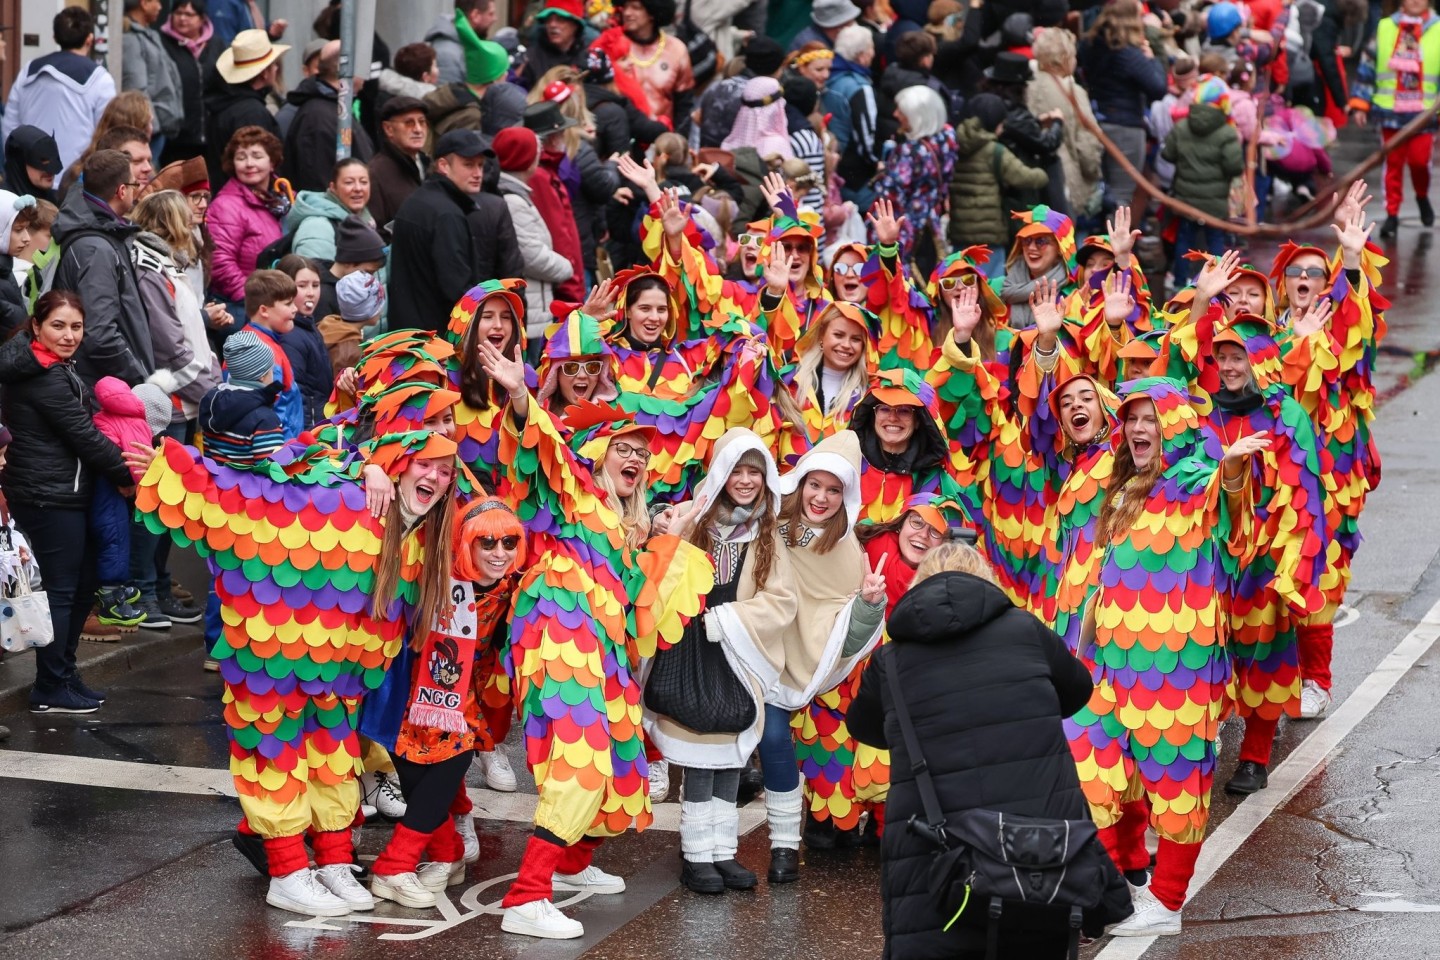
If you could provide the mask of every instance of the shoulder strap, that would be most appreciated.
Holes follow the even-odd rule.
[[[913,773],[919,789],[927,820],[931,828],[939,831],[943,828],[945,820],[927,763],[923,755],[904,697],[899,678],[899,646],[891,642],[887,647],[886,675],[894,708],[903,734]]]
[[[998,185],[1003,192],[1004,184],[1001,171],[1001,158],[1004,147],[998,140],[993,143],[992,158],[992,171]]]

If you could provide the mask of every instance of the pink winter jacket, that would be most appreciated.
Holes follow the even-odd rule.
[[[207,221],[213,245],[211,269],[211,288],[217,294],[229,301],[243,301],[245,280],[255,270],[259,252],[283,235],[281,224],[270,212],[263,200],[233,177],[216,194],[209,207]]]
[[[123,451],[131,450],[130,443],[135,440],[147,446],[153,444],[144,404],[132,391],[129,385],[116,377],[102,377],[95,385],[94,392],[102,410],[93,417],[96,428]],[[143,472],[132,470],[138,483]]]

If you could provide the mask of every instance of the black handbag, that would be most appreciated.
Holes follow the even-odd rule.
[[[717,74],[719,67],[718,51],[714,42],[708,34],[696,27],[691,18],[691,0],[686,0],[683,16],[675,28],[676,35],[685,43],[690,56],[691,68],[696,88],[700,88]]]
[[[929,875],[931,898],[949,930],[974,900],[987,916],[987,960],[997,960],[999,948],[999,922],[1007,902],[1068,912],[1070,960],[1077,960],[1082,927],[1098,928],[1125,918],[1132,912],[1127,895],[1120,901],[1113,891],[1124,891],[1117,870],[1100,841],[1093,821],[1030,817],[984,809],[967,810],[950,819],[945,817],[906,704],[899,680],[899,647],[888,646],[887,680],[924,808],[924,819],[912,815],[907,828],[936,847]]]
[[[643,695],[644,705],[650,712],[667,717],[698,733],[709,734],[739,734],[751,728],[757,720],[755,698],[749,685],[736,675],[726,657],[722,644],[708,641],[701,616],[696,616],[687,627],[679,643],[658,651],[653,656]],[[709,605],[714,606],[735,599],[736,582],[716,586],[709,596]],[[737,561],[737,571],[743,564],[746,550],[742,550]]]

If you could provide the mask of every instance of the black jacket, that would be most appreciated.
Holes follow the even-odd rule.
[[[413,328],[438,332],[445,329],[453,305],[481,278],[469,220],[477,202],[439,173],[432,172],[401,206],[393,219],[388,321],[391,329]]]
[[[28,305],[13,272],[13,257],[8,254],[0,254],[0,341],[25,326],[29,316]]]
[[[334,384],[334,376],[328,351],[323,338],[317,329],[315,317],[296,314],[293,329],[288,333],[278,336],[281,346],[290,362],[295,383],[299,386],[303,402],[304,424],[307,429],[325,419],[324,408]]]
[[[972,809],[986,809],[1040,817],[1088,820],[1088,811],[1061,721],[1086,705],[1093,687],[1088,671],[1067,650],[1062,640],[1030,614],[1015,607],[997,586],[965,573],[939,573],[911,588],[887,620],[892,647],[872,657],[846,721],[858,741],[891,750],[891,778],[882,843],[885,956],[907,960],[984,956],[985,911],[973,905],[948,933],[929,896],[928,872],[934,847],[907,828],[908,819],[925,814],[905,743],[892,703],[886,673],[898,654],[901,686],[945,816]],[[1065,919],[1042,912],[1039,917],[1007,904],[1002,921],[1001,957],[1050,958],[1064,956]]]
[[[61,197],[55,189],[42,189],[31,183],[26,172],[26,157],[32,144],[41,138],[52,139],[46,132],[32,125],[21,125],[14,130],[4,144],[4,188],[19,195],[28,195],[54,203],[58,206]]]
[[[164,49],[176,66],[180,76],[183,112],[180,131],[168,139],[191,156],[199,155],[206,146],[206,122],[205,87],[206,79],[212,71],[224,46],[212,37],[198,59],[187,48],[172,37],[160,31]]]
[[[524,261],[509,208],[503,197],[491,192],[483,192],[472,197],[474,208],[467,216],[476,264],[475,282],[495,279],[523,277]]]
[[[135,480],[121,457],[120,449],[97,430],[92,420],[99,407],[69,361],[43,366],[32,351],[32,337],[24,332],[0,344],[0,385],[3,389],[3,421],[12,433],[3,479],[8,501],[44,507],[86,509],[90,505],[93,477],[98,472],[118,487],[132,486]]]
[[[75,359],[77,372],[91,385],[103,376],[115,376],[132,385],[142,382],[155,370],[150,328],[130,247],[139,228],[92,202],[77,183],[67,192],[51,233],[62,248],[52,288],[74,291],[80,296],[86,311],[85,335]]]
[[[221,158],[225,148],[233,134],[242,127],[253,125],[258,126],[279,137],[279,127],[266,105],[266,92],[246,85],[232,85],[225,83],[218,73],[211,71],[205,97],[206,121],[206,145],[205,154],[212,190],[216,193],[230,177],[222,171]]]
[[[588,106],[595,118],[596,127],[595,150],[603,160],[617,153],[629,153],[633,145],[646,147],[669,130],[663,124],[648,117],[626,96],[600,84],[586,83],[585,89]]]
[[[296,106],[298,110],[290,123],[284,139],[284,161],[281,169],[295,190],[325,191],[330,181],[330,175],[336,162],[336,145],[338,129],[338,90],[315,77],[308,77],[288,93],[287,102]],[[368,164],[374,152],[369,136],[357,122],[352,125],[351,156]]]

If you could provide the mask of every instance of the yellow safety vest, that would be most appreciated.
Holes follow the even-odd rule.
[[[1389,111],[1394,110],[1397,75],[1389,66],[1401,31],[1396,16],[1383,18],[1378,24],[1377,39],[1376,79],[1372,103],[1377,108]],[[1422,109],[1428,109],[1434,104],[1437,92],[1437,80],[1440,76],[1440,28],[1440,18],[1432,17],[1424,26],[1421,37],[1422,85]]]

